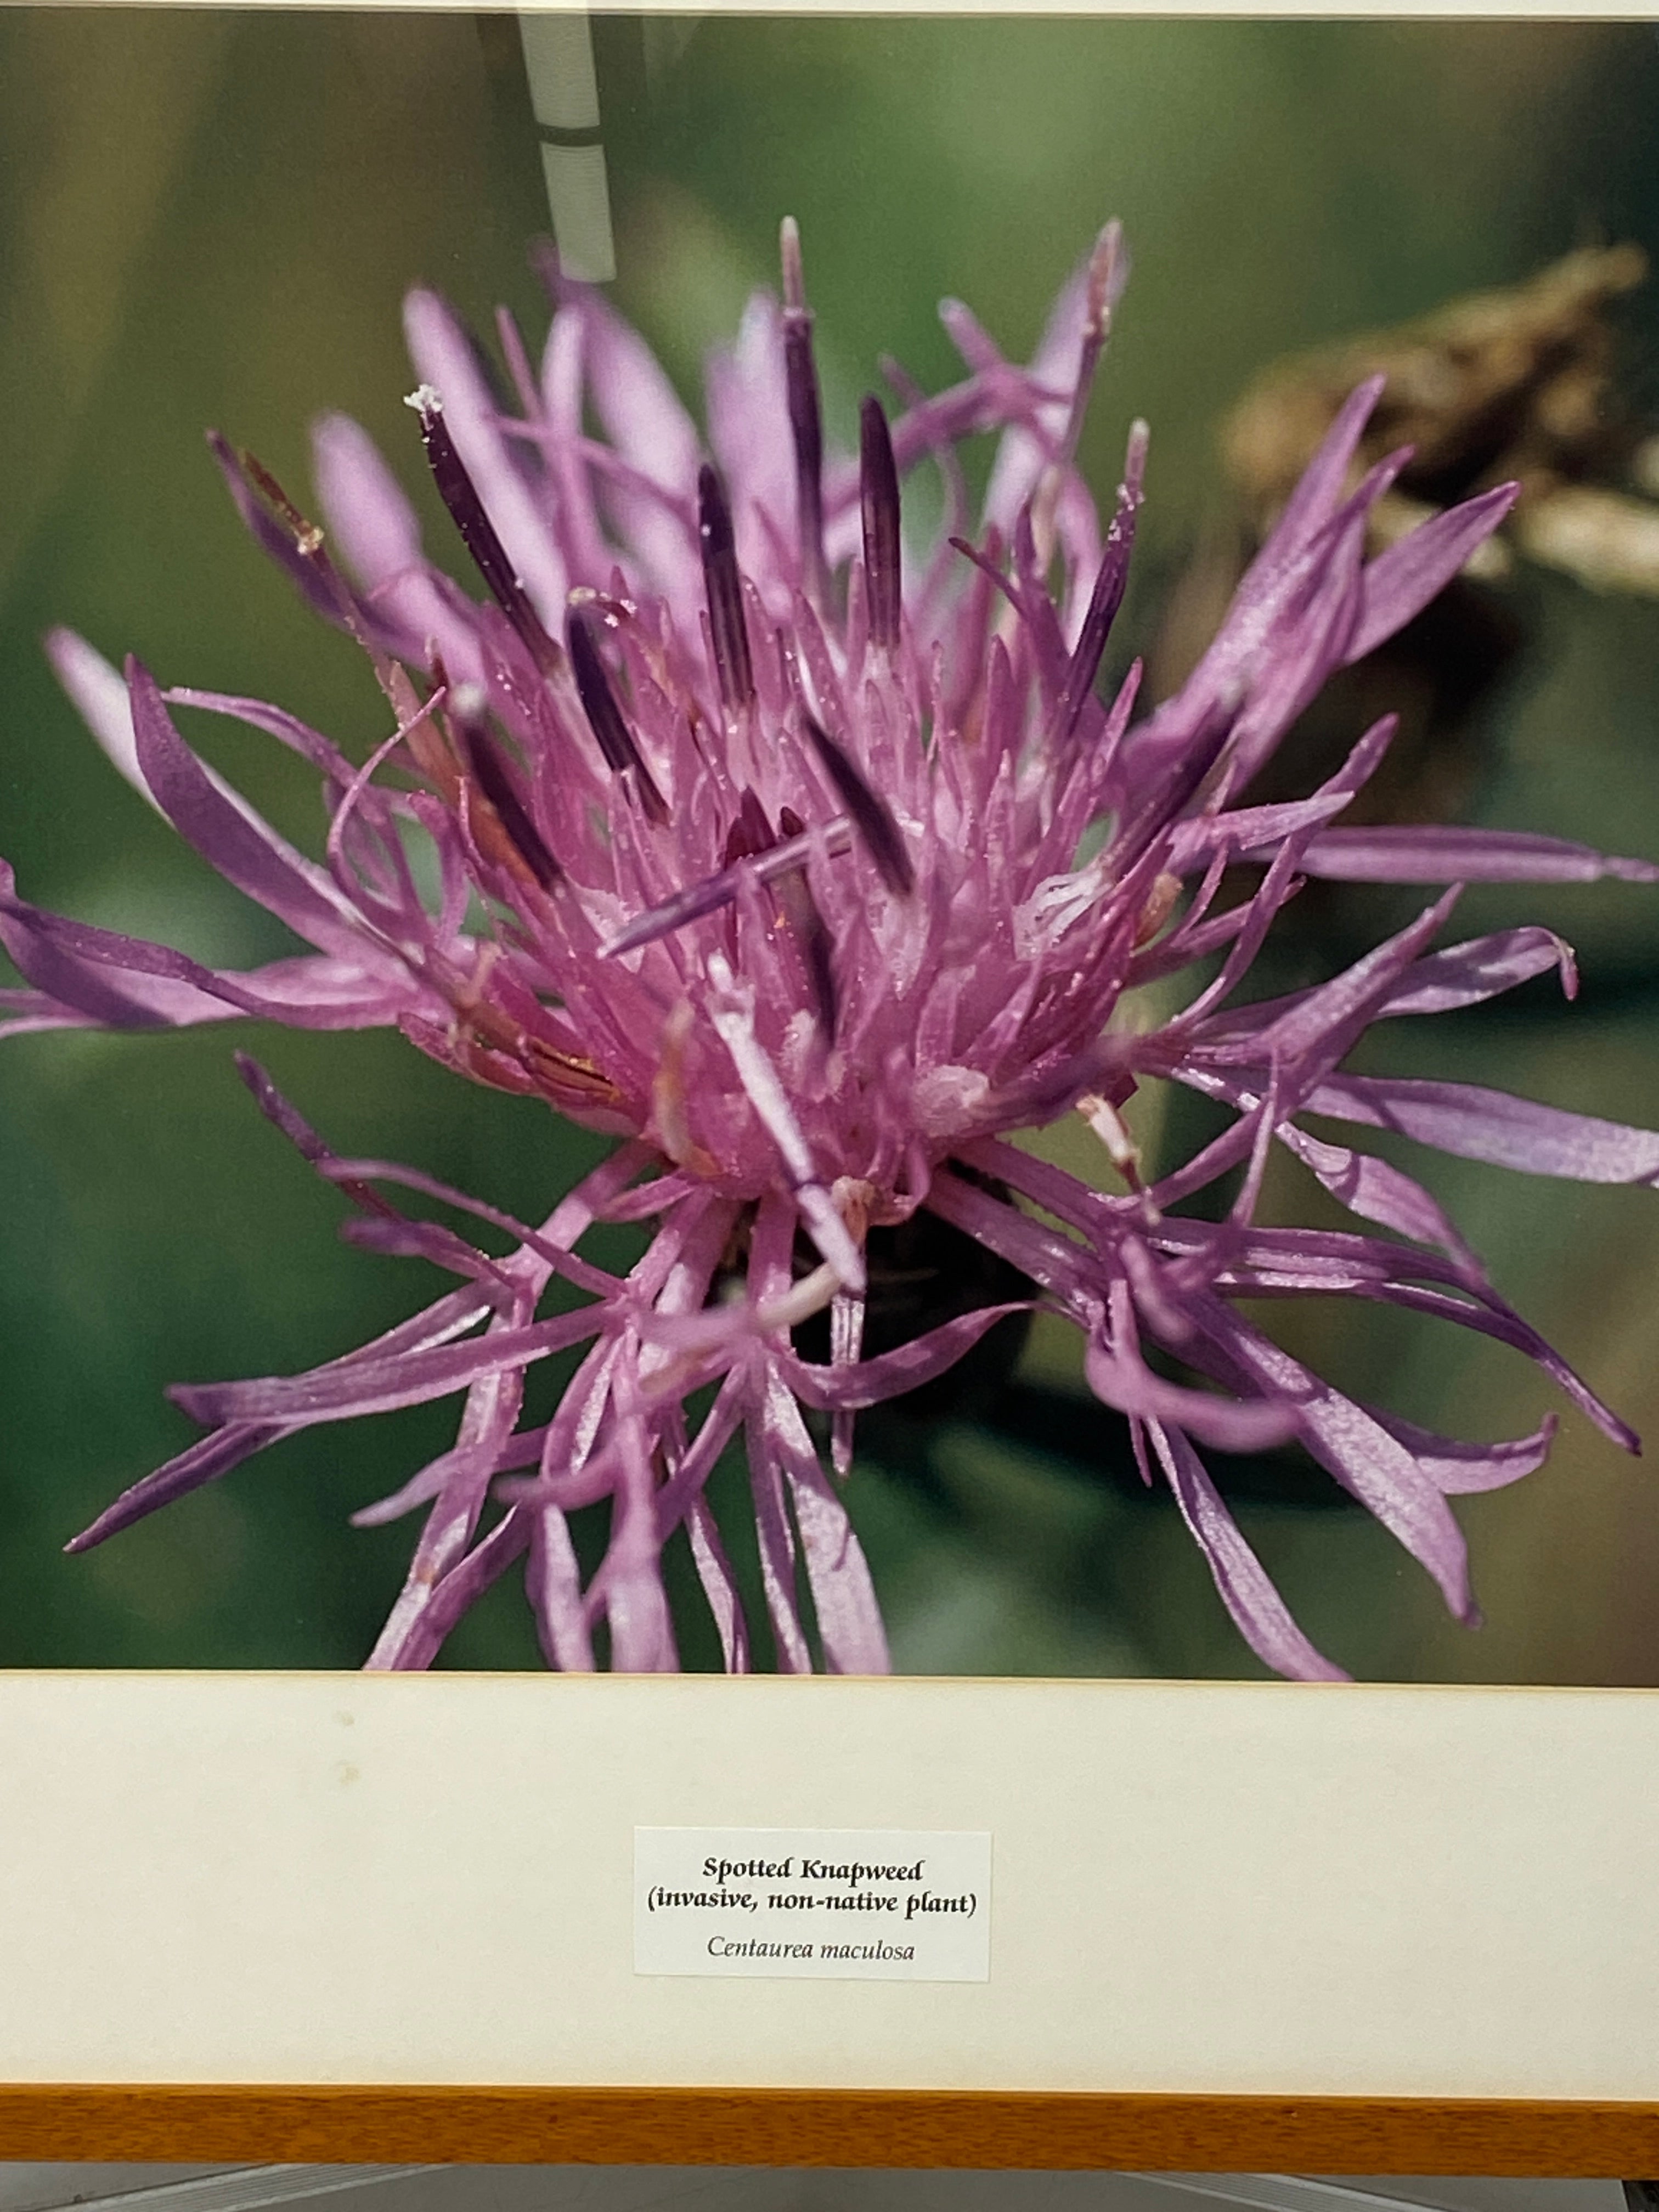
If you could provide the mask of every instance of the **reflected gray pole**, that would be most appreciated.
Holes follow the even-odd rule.
[[[543,170],[561,268],[571,278],[591,283],[609,283],[616,275],[614,243],[591,28],[586,10],[522,10],[519,20],[532,107],[540,138]]]

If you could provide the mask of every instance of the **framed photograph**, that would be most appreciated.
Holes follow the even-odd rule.
[[[24,7],[0,10],[0,642],[5,1489],[0,1549],[0,2156],[569,2159],[1641,2173],[1659,2159],[1652,1818],[1659,1517],[1638,1455],[1652,1428],[1659,1167],[1659,39],[1641,21]]]

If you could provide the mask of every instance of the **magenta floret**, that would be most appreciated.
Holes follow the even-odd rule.
[[[1274,917],[1308,875],[1395,883],[1655,878],[1659,870],[1534,835],[1340,826],[1391,735],[1381,723],[1308,799],[1257,805],[1248,787],[1324,681],[1410,621],[1504,517],[1512,490],[1486,492],[1366,561],[1366,520],[1404,457],[1358,474],[1354,458],[1379,382],[1353,393],[1188,683],[1137,721],[1138,665],[1109,701],[1094,690],[1132,552],[1147,441],[1137,424],[1105,534],[1073,456],[1126,264],[1113,226],[1066,289],[1030,366],[1009,363],[963,307],[942,311],[967,373],[946,392],[863,405],[857,459],[825,451],[798,243],[786,225],[784,305],[760,295],[708,376],[708,447],[649,352],[595,292],[564,285],[539,368],[502,323],[516,407],[503,413],[445,303],[416,292],[406,316],[427,457],[489,597],[477,602],[428,560],[410,502],[357,426],[331,417],[315,438],[327,539],[221,441],[214,446],[243,515],[319,611],[365,645],[390,708],[390,733],[362,767],[278,708],[117,676],[82,640],[50,641],[58,673],[115,765],[221,872],[314,949],[242,975],[32,907],[0,872],[0,936],[30,988],[4,994],[10,1030],[179,1025],[250,1014],[313,1029],[394,1024],[435,1060],[623,1140],[542,1223],[528,1225],[392,1163],[336,1158],[251,1060],[242,1069],[262,1109],[352,1204],[355,1241],[437,1262],[461,1285],[400,1328],[313,1372],[177,1391],[207,1436],[119,1498],[70,1548],[84,1549],[299,1429],[465,1392],[456,1444],[359,1521],[426,1510],[410,1577],[368,1663],[423,1667],[469,1603],[518,1559],[550,1665],[591,1667],[599,1625],[619,1669],[676,1666],[661,1552],[684,1528],[732,1669],[751,1664],[751,1632],[705,1486],[721,1452],[744,1434],[775,1662],[863,1673],[887,1665],[877,1597],[841,1495],[855,1413],[942,1373],[1023,1302],[1003,1299],[863,1357],[866,1238],[926,1209],[988,1249],[1083,1333],[1090,1385],[1127,1419],[1145,1480],[1168,1486],[1241,1632],[1282,1674],[1340,1675],[1297,1629],[1207,1474],[1200,1451],[1298,1441],[1429,1570],[1455,1614],[1473,1618],[1464,1544],[1447,1498],[1516,1480],[1543,1460],[1554,1425],[1510,1443],[1467,1444],[1347,1401],[1271,1342],[1238,1302],[1331,1293],[1404,1305],[1494,1337],[1532,1358],[1620,1444],[1635,1438],[1497,1293],[1437,1202],[1402,1170],[1303,1127],[1314,1113],[1514,1168],[1609,1182],[1659,1179],[1659,1137],[1462,1085],[1350,1075],[1340,1064],[1373,1021],[1469,1006],[1555,966],[1572,990],[1569,950],[1536,927],[1435,949],[1455,889],[1343,973],[1284,1000],[1237,1000]],[[251,722],[299,752],[323,776],[331,820],[323,862],[294,850],[195,757],[171,719],[179,702]],[[1148,1079],[1180,1082],[1230,1109],[1231,1125],[1193,1158],[1144,1186],[1121,1110]],[[1261,1227],[1254,1211],[1275,1144],[1378,1234]],[[1101,1189],[1032,1158],[1009,1135],[1079,1110],[1103,1138]],[[951,520],[938,545],[904,544],[902,480],[929,459],[944,471]],[[573,1344],[591,1347],[550,1422],[520,1426],[528,1368]],[[650,1223],[649,1249],[624,1279],[577,1252],[599,1220]],[[506,1230],[506,1260],[392,1204],[394,1188]],[[608,1499],[610,1547],[584,1586],[566,1516]],[[988,431],[1000,441],[976,526],[954,447]],[[1123,1017],[1140,986],[1191,974],[1187,1003],[1156,1025]],[[1170,1209],[1235,1170],[1240,1194],[1217,1223]],[[803,1359],[791,1332],[828,1309],[829,1360]],[[420,890],[407,850],[422,837],[435,850],[437,894]],[[538,1318],[555,1276],[586,1303]],[[831,1416],[829,1470],[802,1408]],[[1147,1350],[1171,1353],[1194,1380],[1170,1381]]]

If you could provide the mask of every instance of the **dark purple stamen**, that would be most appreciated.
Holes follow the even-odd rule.
[[[738,711],[752,700],[755,689],[731,511],[725,492],[715,470],[705,463],[698,475],[699,535],[715,667],[722,702],[729,711]]]
[[[834,1042],[838,1017],[838,992],[834,973],[832,942],[829,930],[803,874],[784,878],[784,902],[801,951],[813,998],[815,1012],[826,1042]]]
[[[1063,742],[1073,736],[1094,685],[1107,640],[1124,595],[1142,490],[1142,477],[1146,445],[1144,426],[1137,422],[1131,434],[1125,479],[1119,488],[1116,503],[1089,605],[1068,668],[1056,725]]]
[[[568,635],[571,665],[585,714],[606,763],[616,775],[631,775],[648,817],[660,827],[669,820],[668,809],[638,750],[614,695],[607,670],[592,633],[592,618],[579,610],[570,616]]]
[[[528,650],[542,675],[554,674],[559,664],[559,649],[544,628],[493,525],[445,422],[441,400],[424,386],[414,397],[422,441],[436,488],[485,584]]]
[[[860,500],[866,589],[872,642],[890,651],[897,647],[900,632],[901,575],[899,485],[891,441],[885,416],[878,398],[866,396],[860,408]]]
[[[739,860],[760,854],[770,849],[778,841],[772,830],[763,807],[751,787],[745,787],[738,811],[728,829],[721,859],[721,870],[732,868]]]
[[[509,769],[486,727],[473,720],[455,714],[452,717],[460,733],[471,774],[495,811],[505,834],[543,890],[550,892],[561,872],[514,785]]]
[[[1109,538],[1077,642],[1071,659],[1056,722],[1062,740],[1068,740],[1074,732],[1093,688],[1108,638],[1123,598],[1127,575],[1127,545],[1115,545]]]
[[[805,305],[798,232],[793,220],[785,221],[781,235],[784,295],[782,325],[787,411],[794,451],[798,524],[803,570],[808,596],[821,604],[824,595],[825,569],[823,540],[823,439],[820,398],[812,340],[813,316]]]
[[[233,448],[220,433],[210,429],[205,439],[246,526],[269,556],[287,571],[309,601],[323,616],[355,635],[362,636],[362,627],[352,592],[330,560],[322,531],[300,514],[276,479],[251,453]]]
[[[810,714],[803,716],[805,725],[839,799],[866,847],[887,888],[896,895],[908,895],[915,887],[914,870],[896,822],[884,799],[873,791],[846,752]]]
[[[1209,706],[1189,745],[1113,839],[1109,857],[1120,875],[1141,857],[1155,837],[1181,816],[1223,756],[1237,721],[1240,702],[1237,697],[1222,697]]]
[[[811,891],[805,865],[789,868],[773,878],[770,888],[801,953],[813,1000],[816,1015],[827,1039],[833,1042],[838,1006],[830,933]],[[728,828],[722,854],[722,872],[775,849],[780,841],[802,837],[805,827],[799,816],[787,805],[780,810],[779,830],[775,834],[762,803],[751,787],[745,787],[738,811]]]
[[[803,958],[813,998],[815,1012],[826,1041],[833,1042],[838,1016],[838,992],[833,970],[833,948],[830,932],[812,894],[804,866],[780,877],[773,888],[787,916]],[[786,805],[780,809],[779,836],[786,841],[803,836],[806,825],[793,809]]]

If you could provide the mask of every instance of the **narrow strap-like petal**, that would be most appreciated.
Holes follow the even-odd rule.
[[[1395,1131],[1447,1152],[1521,1170],[1592,1182],[1659,1184],[1659,1133],[1578,1114],[1474,1085],[1409,1079],[1334,1075],[1322,1080],[1304,1102],[1309,1110]]]
[[[1302,1680],[1346,1680],[1349,1675],[1317,1650],[1298,1627],[1181,1429],[1150,1419],[1146,1427],[1187,1527],[1201,1550],[1228,1613],[1258,1657],[1280,1674]]]

